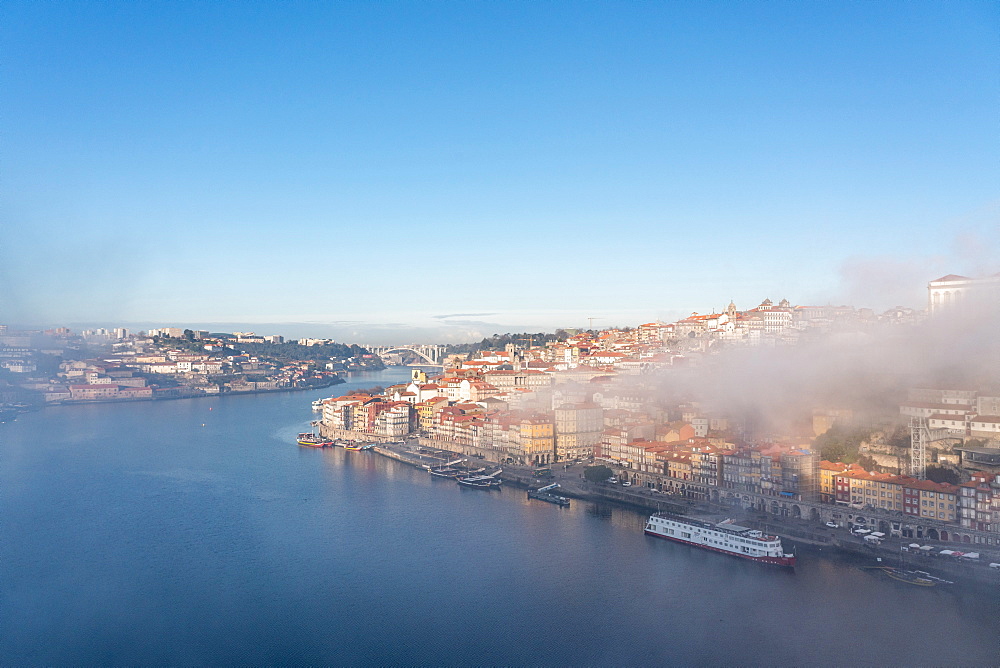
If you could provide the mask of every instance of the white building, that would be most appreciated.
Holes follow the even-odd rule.
[[[1000,273],[984,278],[972,278],[951,274],[928,283],[928,310],[932,315],[944,312],[956,312],[977,315],[985,309],[995,309],[1000,302]]]

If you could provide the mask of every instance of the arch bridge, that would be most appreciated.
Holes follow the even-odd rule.
[[[362,346],[372,353],[381,357],[386,353],[404,351],[413,353],[430,365],[437,366],[443,365],[441,361],[445,350],[445,346],[434,344],[408,344],[410,345],[387,346]]]

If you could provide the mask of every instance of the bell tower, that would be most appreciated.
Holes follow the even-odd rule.
[[[734,301],[731,301],[728,306],[726,310],[726,314],[729,320],[734,320],[737,313],[737,309]]]

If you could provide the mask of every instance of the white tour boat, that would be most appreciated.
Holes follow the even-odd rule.
[[[761,531],[737,525],[729,519],[717,524],[664,513],[657,513],[650,517],[645,528],[645,534],[675,541],[759,562],[783,566],[794,567],[796,562],[795,554],[785,554],[779,537],[766,535]]]

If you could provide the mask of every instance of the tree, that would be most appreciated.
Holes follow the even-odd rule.
[[[446,354],[469,354],[474,358],[477,353],[484,350],[503,350],[509,343],[521,349],[529,346],[540,347],[551,341],[563,340],[569,335],[563,330],[559,330],[555,333],[516,333],[494,334],[490,337],[482,339],[479,343],[455,344],[446,345]]]
[[[594,466],[586,467],[583,472],[585,479],[591,482],[604,482],[613,475],[613,471],[608,466],[602,465],[598,465]]]
[[[941,467],[935,466],[928,466],[926,469],[926,478],[934,482],[951,484],[956,485],[960,483],[960,477],[955,471]]]
[[[851,429],[835,424],[831,429],[816,438],[813,444],[820,453],[823,459],[833,462],[853,463],[857,461],[859,456],[859,449],[861,442],[870,438],[872,430],[862,429]]]
[[[866,455],[858,455],[856,463],[866,470],[872,471],[876,469],[878,465],[876,461],[873,457]]]

